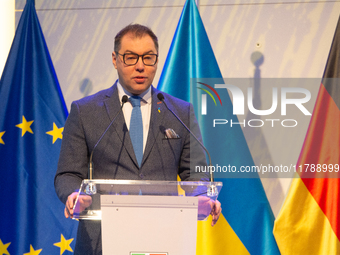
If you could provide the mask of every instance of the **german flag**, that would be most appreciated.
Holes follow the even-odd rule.
[[[281,253],[282,255],[289,254],[340,254],[340,214],[339,210],[340,206],[340,176],[339,172],[340,156],[340,55],[340,19],[339,19],[332,44],[322,81],[310,124],[300,156],[296,167],[299,175],[293,181],[282,209],[274,225],[274,234]]]

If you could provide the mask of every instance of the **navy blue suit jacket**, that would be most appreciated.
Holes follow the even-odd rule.
[[[149,130],[141,166],[139,168],[135,155],[123,113],[120,113],[110,128],[96,148],[93,155],[93,179],[155,180],[177,181],[177,174],[183,181],[208,180],[208,176],[204,174],[195,174],[195,165],[206,165],[206,158],[203,150],[171,112],[167,110],[164,104],[158,100],[157,95],[160,91],[152,87],[152,105]],[[99,92],[93,95],[79,100],[72,103],[71,110],[65,124],[59,162],[55,180],[55,189],[60,200],[65,203],[69,195],[79,188],[83,179],[88,179],[88,167],[89,157],[95,145],[114,117],[119,112],[121,107],[116,83],[110,88]],[[90,221],[80,221],[79,223],[75,254],[101,254],[100,222]],[[192,131],[201,140],[199,127],[191,104],[162,92],[167,104]],[[165,139],[165,133],[166,128],[171,128],[179,135],[180,139]]]

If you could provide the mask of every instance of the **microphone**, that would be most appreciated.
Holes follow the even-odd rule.
[[[173,111],[169,108],[164,100],[164,97],[162,93],[158,93],[157,96],[158,99],[163,102],[166,107],[179,121],[185,128],[195,139],[203,149],[204,149],[208,156],[209,160],[210,172],[209,170],[210,176],[210,182],[214,182],[214,178],[213,173],[211,170],[212,166],[210,154],[206,148],[199,140],[195,135],[182,121]],[[217,195],[217,190],[215,186],[213,184],[210,188],[210,191],[209,189],[208,194],[210,193],[212,196]]]
[[[100,142],[111,126],[114,122],[115,120],[122,111],[122,109],[124,105],[128,100],[128,98],[125,94],[122,98],[122,104],[120,109],[108,126],[101,136],[97,142],[94,146],[90,155],[89,164],[89,180],[92,180],[93,172],[93,162],[92,157],[93,159],[93,154],[96,148]],[[91,183],[90,182],[86,188],[86,193],[91,195],[96,193],[96,188],[95,184]]]

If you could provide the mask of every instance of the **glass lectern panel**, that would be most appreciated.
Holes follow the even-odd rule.
[[[87,180],[87,179],[82,182],[74,208],[74,219],[101,220],[101,208],[100,199],[101,195],[129,195],[152,196],[184,196],[197,197],[198,209],[198,220],[204,220],[209,216],[211,209],[211,203],[216,200],[222,187],[222,182],[187,182],[165,181],[144,181],[122,180]]]

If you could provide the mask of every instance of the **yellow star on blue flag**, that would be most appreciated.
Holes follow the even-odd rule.
[[[5,144],[2,138],[3,134],[4,136],[5,131],[1,132],[0,133],[0,144]]]
[[[54,243],[54,246],[56,246],[60,248],[60,255],[62,255],[66,249],[67,250],[73,252],[72,248],[70,246],[71,242],[75,239],[73,238],[66,240],[62,234],[61,235],[61,241],[57,243]]]
[[[7,249],[8,247],[11,243],[3,244],[2,240],[0,238],[0,255],[6,254],[4,255],[10,255],[10,254]]]
[[[23,137],[25,133],[28,132],[32,133],[33,135],[33,132],[30,126],[31,126],[34,121],[33,120],[28,122],[27,121],[23,115],[22,117],[22,123],[16,125],[16,127],[21,128],[22,130],[22,135]]]
[[[62,133],[64,129],[64,127],[58,128],[56,124],[53,121],[53,130],[46,132],[46,134],[48,134],[52,136],[53,136],[53,140],[52,143],[54,144],[57,139],[62,139],[63,136]]]
[[[43,249],[35,250],[34,249],[32,245],[30,245],[30,252],[28,253],[24,253],[24,255],[39,255],[42,250]]]

